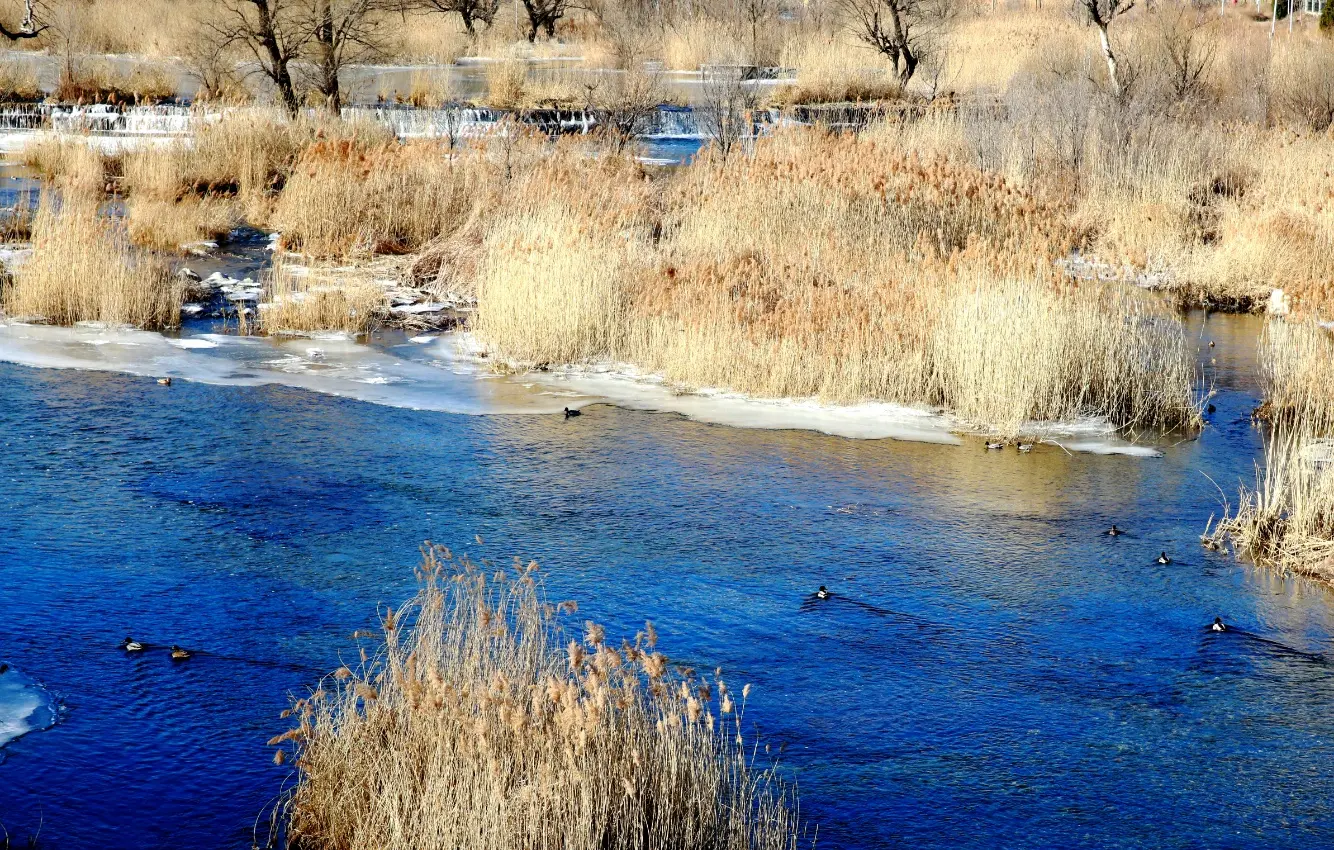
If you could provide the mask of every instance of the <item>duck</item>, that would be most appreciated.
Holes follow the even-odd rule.
[[[171,658],[175,661],[182,661],[190,658],[192,654],[187,650],[183,649],[176,645],[171,645]]]
[[[1216,406],[1211,403],[1207,405],[1207,412],[1211,414],[1216,412]]]
[[[1161,565],[1167,565],[1172,563],[1172,559],[1168,557],[1164,550],[1156,560],[1157,563]]]
[[[171,386],[173,380],[169,377],[158,378],[157,381],[158,384],[164,386]]]
[[[127,636],[121,645],[121,648],[127,652],[138,652],[143,650],[144,646],[140,642],[136,641],[130,636]]]
[[[825,600],[830,598],[831,594],[825,586],[821,585],[816,593],[816,597],[821,600]]]
[[[1215,342],[1211,340],[1209,343],[1209,347],[1212,348],[1216,347],[1215,346]]]
[[[1034,444],[1032,443],[1019,443],[1017,446],[1018,451],[1021,453],[1027,453],[1032,451]]]
[[[582,415],[582,411],[575,409],[571,409],[567,407],[564,410],[564,417],[567,419],[572,417],[576,417]]]
[[[1210,628],[1215,632],[1223,632],[1227,631],[1227,627],[1220,617],[1216,617]]]
[[[1110,529],[1104,533],[1108,536],[1119,536],[1125,533],[1124,530],[1120,529],[1116,524],[1113,524]]]
[[[999,450],[1004,448],[1004,444],[1000,442],[992,441],[988,441],[986,444],[986,450]]]

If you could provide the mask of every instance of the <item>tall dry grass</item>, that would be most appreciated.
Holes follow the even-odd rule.
[[[53,324],[70,325],[81,322],[99,322],[114,326],[128,325],[148,329],[172,328],[179,324],[182,293],[164,265],[150,255],[134,252],[112,222],[99,214],[98,201],[70,194],[58,199],[50,193],[44,196],[32,226],[32,253],[6,284],[2,298],[4,311],[11,316],[38,317]]]
[[[364,153],[385,147],[393,135],[383,127],[333,121],[318,117],[290,120],[275,110],[238,109],[204,123],[190,141],[135,150],[124,155],[119,165],[124,177],[120,185],[127,196],[131,231],[138,243],[166,249],[223,232],[242,220],[258,227],[269,227],[299,160],[311,149],[345,149],[353,160]],[[341,206],[332,212],[345,217],[357,212]]]
[[[1261,348],[1265,402],[1261,410],[1269,424],[1263,467],[1258,468],[1254,487],[1242,487],[1235,510],[1228,510],[1220,523],[1205,530],[1204,540],[1214,546],[1230,537],[1239,552],[1258,564],[1334,583],[1334,340],[1328,331],[1310,321],[1292,323],[1276,319],[1267,324]]]
[[[83,197],[101,197],[106,189],[110,165],[104,155],[85,138],[77,137],[45,136],[24,146],[21,155],[23,164],[32,169],[44,180],[58,187],[61,192],[74,194]]]
[[[260,305],[258,324],[248,329],[273,335],[302,334],[327,331],[347,333],[356,336],[370,331],[388,305],[385,289],[365,274],[321,266],[295,267],[279,259],[263,275],[265,299]]]
[[[892,100],[902,97],[904,92],[891,67],[882,55],[866,46],[853,41],[848,34],[840,33],[792,40],[785,45],[781,60],[784,67],[797,69],[797,80],[776,92],[775,99],[782,104],[860,102]]]
[[[589,159],[567,145],[518,176],[505,191],[502,209],[488,222],[477,278],[477,295],[482,308],[476,326],[482,337],[498,345],[508,359],[531,363],[565,363],[592,359],[622,349],[631,290],[650,250],[649,186],[641,169],[628,157],[611,155]]]
[[[790,850],[803,842],[794,793],[759,759],[742,723],[750,686],[734,692],[722,678],[673,673],[650,624],[631,642],[615,643],[591,620],[575,635],[563,625],[574,603],[548,604],[534,563],[495,572],[437,547],[425,550],[417,597],[383,617],[383,640],[356,670],[344,667],[292,707],[293,729],[270,742],[295,754],[299,782],[286,805],[288,837],[293,847],[344,849],[402,847],[425,849],[561,847],[573,850],[631,847],[726,848],[733,850]]]
[[[436,141],[401,146],[396,143],[368,146],[346,139],[335,142],[319,142],[303,150],[276,204],[273,220],[289,249],[318,257],[365,257],[375,254],[412,252],[460,227],[484,197],[494,170],[478,150],[455,151]]]
[[[751,156],[707,155],[660,187],[651,187],[637,170],[603,156],[594,179],[587,164],[543,166],[510,188],[484,243],[479,274],[477,332],[498,357],[521,365],[603,359],[628,361],[687,386],[723,387],[769,397],[816,396],[836,403],[873,399],[944,407],[975,423],[1015,436],[1027,420],[1103,415],[1120,425],[1146,428],[1188,426],[1198,421],[1191,362],[1180,324],[1152,297],[1111,287],[1062,285],[1050,269],[1080,239],[1063,206],[947,157],[925,159],[871,137],[838,137],[807,130],[758,141]]]

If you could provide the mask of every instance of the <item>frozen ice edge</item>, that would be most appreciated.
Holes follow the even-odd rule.
[[[417,337],[389,351],[334,337],[315,350],[300,339],[240,337],[207,333],[171,338],[153,332],[88,326],[64,328],[0,320],[0,360],[36,367],[113,371],[150,377],[164,376],[217,385],[251,386],[278,384],[395,407],[465,414],[549,414],[602,402],[633,410],[676,413],[697,421],[733,427],[778,430],[808,430],[851,439],[891,439],[959,445],[965,434],[979,434],[951,415],[932,410],[880,402],[840,405],[824,404],[815,399],[764,399],[711,388],[682,392],[658,376],[640,373],[624,363],[498,375],[470,334],[450,333],[429,338]],[[1031,423],[1023,431],[1073,452],[1159,457],[1158,449],[1124,442],[1105,421],[1088,420],[1070,423]]]
[[[3,760],[3,747],[25,734],[46,729],[54,724],[58,716],[58,705],[54,697],[31,678],[13,667],[9,667],[0,676],[0,760]]]

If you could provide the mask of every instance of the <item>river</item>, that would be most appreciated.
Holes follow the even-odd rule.
[[[351,632],[375,626],[377,608],[409,597],[418,544],[426,538],[498,560],[537,558],[553,597],[579,599],[582,613],[626,637],[652,618],[670,655],[754,686],[746,717],[800,787],[803,811],[826,848],[1306,848],[1334,845],[1334,667],[1323,659],[1334,633],[1334,597],[1326,588],[1261,572],[1200,548],[1197,537],[1222,496],[1253,477],[1260,442],[1247,417],[1257,400],[1254,357],[1257,318],[1189,315],[1218,407],[1200,438],[1155,440],[1160,457],[1070,453],[1055,446],[988,452],[973,438],[955,445],[719,425],[675,414],[592,403],[573,420],[542,408],[484,415],[421,410],[260,381],[177,381],[170,388],[125,372],[0,366],[0,658],[43,685],[60,705],[59,721],[0,749],[0,823],[18,840],[39,830],[43,848],[242,848],[291,771],[273,764],[265,740],[283,730],[286,701],[355,653]],[[176,665],[161,650],[130,657],[116,648],[125,636],[199,651]],[[1219,635],[1204,628],[1218,614],[1237,628]],[[835,598],[802,607],[821,583]],[[1100,534],[1113,520],[1131,533],[1115,539]]]

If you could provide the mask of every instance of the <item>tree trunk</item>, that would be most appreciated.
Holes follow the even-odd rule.
[[[901,54],[901,64],[897,66],[900,85],[905,88],[914,74],[918,63],[917,57],[908,49],[904,49]]]
[[[548,16],[543,22],[543,26],[546,36],[550,39],[554,39],[555,35],[555,29],[557,21],[556,18]]]
[[[272,12],[267,0],[252,0],[259,15],[259,29],[260,41],[269,58],[270,64],[269,74],[288,113],[294,117],[299,113],[299,106],[289,68],[287,59],[278,43]]]
[[[1097,23],[1101,45],[1107,64],[1112,91],[1115,97],[1119,99],[1123,93],[1121,82],[1119,77],[1117,60],[1110,41],[1107,25],[1103,23]]]
[[[341,92],[339,76],[339,66],[334,38],[334,26],[331,0],[321,0],[315,36],[320,73],[320,89],[325,101],[326,108],[334,115],[341,114]]]
[[[475,29],[474,18],[469,4],[465,2],[460,10],[461,17],[465,27],[466,32],[470,39],[476,35]]]
[[[895,66],[899,79],[900,85],[906,87],[914,73],[918,63],[918,59],[911,48],[905,35],[897,3],[887,3],[891,27],[891,40],[896,47]]]

